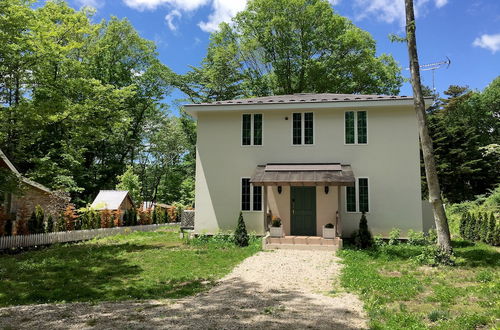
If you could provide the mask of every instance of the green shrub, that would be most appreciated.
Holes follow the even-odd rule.
[[[489,217],[487,213],[483,213],[481,217],[480,233],[480,237],[481,241],[486,242],[487,242],[488,237],[489,225]]]
[[[46,223],[45,232],[48,233],[49,233],[54,231],[54,223],[52,215],[49,215],[49,216]]]
[[[64,217],[61,215],[58,217],[57,217],[55,225],[55,230],[53,231],[61,232],[66,231],[66,225]]]
[[[433,266],[444,265],[451,266],[455,265],[455,258],[453,254],[449,254],[444,251],[438,246],[433,244],[431,245],[425,246],[422,250],[421,254],[417,255],[414,259],[419,263],[425,265]]]
[[[428,319],[432,322],[436,322],[440,320],[444,320],[449,319],[450,315],[448,311],[438,310],[432,310],[428,315]]]
[[[351,237],[355,246],[358,248],[363,249],[369,248],[373,246],[373,238],[371,233],[369,230],[366,217],[364,212],[363,211],[359,224],[359,229],[353,233]]]
[[[391,245],[395,245],[399,244],[400,233],[401,233],[400,229],[396,228],[393,228],[389,233],[389,239],[388,244]]]
[[[378,247],[381,247],[386,245],[386,243],[384,239],[381,235],[375,235],[374,238],[374,245]]]
[[[460,235],[462,238],[466,239],[466,229],[468,225],[468,213],[464,212],[461,217],[460,221],[460,225],[459,229]]]
[[[437,242],[437,231],[435,229],[431,228],[428,232],[426,237],[429,244],[436,244]]]
[[[494,213],[492,212],[488,220],[488,226],[486,239],[486,243],[491,244],[489,245],[494,245],[495,237],[495,227],[496,221]]]
[[[249,245],[249,238],[244,221],[243,216],[241,210],[238,218],[238,222],[237,227],[235,231],[234,240],[235,244],[241,247],[244,247]]]
[[[36,225],[36,216],[34,210],[28,220],[28,228],[29,234],[34,234],[37,232],[35,231]]]
[[[427,241],[423,232],[415,231],[411,230],[408,230],[408,244],[417,246],[426,245],[427,243]]]

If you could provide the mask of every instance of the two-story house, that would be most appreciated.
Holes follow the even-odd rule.
[[[247,228],[259,234],[266,233],[270,215],[281,218],[285,235],[308,236],[321,236],[322,225],[336,223],[338,236],[348,237],[358,226],[362,212],[366,213],[370,230],[375,234],[387,235],[392,228],[401,228],[403,235],[410,229],[421,231],[429,229],[433,221],[422,201],[417,121],[411,97],[399,96],[324,94],[295,94],[187,105],[186,109],[197,121],[197,141],[195,214],[195,233],[208,233],[235,229],[239,212],[242,211]]]

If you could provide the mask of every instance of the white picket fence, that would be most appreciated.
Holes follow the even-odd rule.
[[[178,223],[169,223],[165,224],[142,225],[125,227],[103,228],[99,229],[83,230],[60,232],[26,235],[0,237],[0,250],[11,248],[28,247],[61,243],[87,240],[99,237],[99,238],[137,231],[147,232],[156,230],[163,227],[167,227],[180,224]]]

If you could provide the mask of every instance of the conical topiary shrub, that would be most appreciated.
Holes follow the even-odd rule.
[[[354,238],[354,244],[359,248],[363,249],[370,248],[373,244],[373,240],[372,235],[368,228],[367,220],[364,211],[362,214],[361,220],[360,218],[359,228]]]
[[[241,247],[244,247],[249,245],[249,238],[243,218],[242,212],[240,212],[238,220],[237,228],[236,228],[234,236],[235,236],[235,244]]]

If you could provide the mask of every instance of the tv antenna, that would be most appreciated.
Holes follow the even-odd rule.
[[[427,64],[419,65],[420,71],[432,71],[432,87],[434,92],[436,91],[435,86],[435,70],[439,69],[445,66],[447,67],[448,69],[451,63],[451,60],[446,55],[446,60]],[[410,68],[406,68],[407,71]]]

